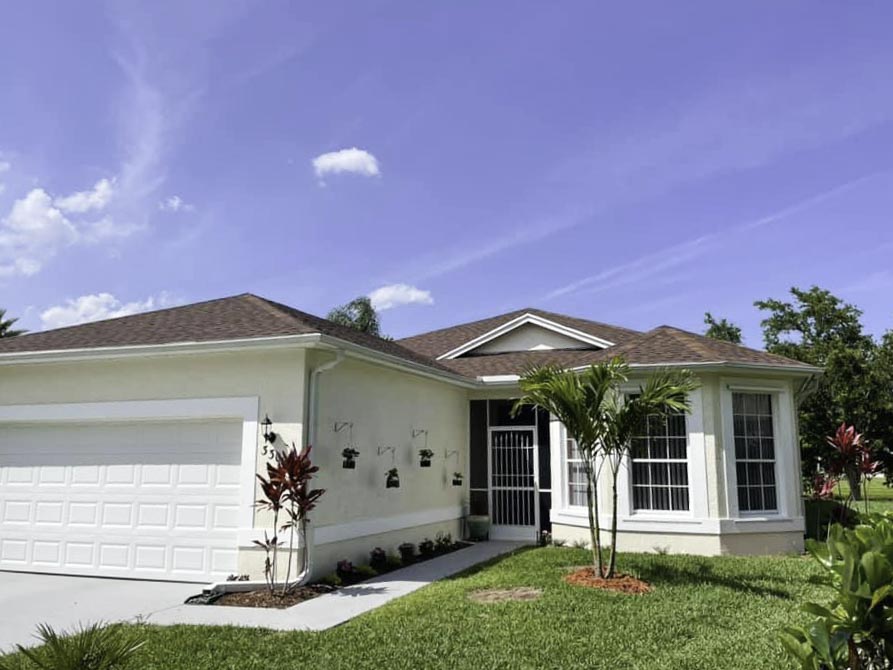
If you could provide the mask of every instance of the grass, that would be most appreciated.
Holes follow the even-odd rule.
[[[884,480],[880,478],[875,478],[869,482],[868,491],[868,497],[869,511],[876,512],[893,511],[893,487],[886,486]],[[849,486],[845,478],[840,482],[840,490],[835,497],[842,502],[849,496],[850,490]],[[852,503],[852,507],[860,512],[864,510],[864,501],[856,501]]]
[[[646,596],[622,595],[566,585],[561,578],[569,567],[588,563],[586,550],[552,547],[526,550],[460,576],[434,584],[335,629],[319,633],[280,633],[254,629],[179,626],[165,627],[143,626],[147,641],[137,665],[142,670],[247,670],[277,668],[374,668],[384,670],[428,668],[630,668],[640,670],[762,668],[794,668],[783,653],[775,635],[781,626],[807,619],[798,606],[806,598],[826,600],[825,587],[817,585],[818,568],[804,557],[744,558],[629,554],[621,556],[621,568],[652,583],[656,591]],[[478,605],[466,596],[481,588],[540,587],[544,592],[540,600]]]

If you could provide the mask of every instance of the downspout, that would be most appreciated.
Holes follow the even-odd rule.
[[[307,415],[308,437],[308,445],[314,446],[318,432],[319,378],[323,373],[332,369],[341,363],[345,356],[343,350],[338,349],[334,359],[315,367],[310,373],[308,385],[308,410]],[[302,520],[300,529],[303,558],[301,572],[296,578],[296,585],[304,585],[309,578],[312,570],[312,530],[307,518]]]

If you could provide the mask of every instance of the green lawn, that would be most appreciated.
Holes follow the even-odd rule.
[[[869,483],[868,492],[869,511],[876,512],[893,511],[893,488],[886,486],[883,479],[875,478]],[[849,486],[845,479],[840,483],[840,492],[836,497],[842,501],[849,495]],[[856,509],[860,511],[864,510],[864,501],[857,501],[851,504]]]
[[[147,640],[139,670],[244,670],[281,668],[413,670],[423,668],[604,668],[669,669],[790,668],[774,634],[784,624],[805,620],[798,605],[806,596],[826,600],[825,588],[814,583],[819,570],[806,558],[708,558],[650,555],[623,555],[621,568],[653,583],[654,592],[644,596],[629,596],[570,586],[561,581],[566,568],[587,563],[587,551],[569,548],[529,549],[467,574],[432,585],[340,627],[321,633],[279,633],[247,629],[192,627],[144,627]],[[477,589],[529,586],[545,589],[539,601],[483,605],[469,601],[466,594]]]

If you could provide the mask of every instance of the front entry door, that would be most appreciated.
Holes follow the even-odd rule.
[[[489,460],[490,484],[491,538],[498,540],[522,540],[535,541],[539,524],[538,483],[538,464],[535,426],[517,427],[495,427],[489,429]]]

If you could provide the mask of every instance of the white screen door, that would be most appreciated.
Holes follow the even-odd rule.
[[[499,540],[535,540],[539,523],[538,484],[538,464],[536,440],[536,430],[534,426],[518,427],[497,427],[489,429],[489,461],[490,483],[491,538]]]

